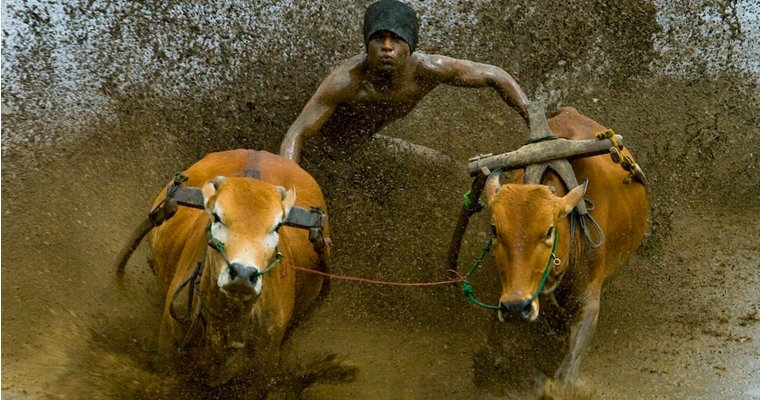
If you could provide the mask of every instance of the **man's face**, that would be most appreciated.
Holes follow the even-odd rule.
[[[371,35],[367,47],[368,61],[373,68],[380,71],[391,72],[397,71],[406,64],[410,54],[410,47],[402,38],[390,31],[378,31]]]

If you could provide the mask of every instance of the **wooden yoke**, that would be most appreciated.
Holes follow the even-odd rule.
[[[475,177],[471,190],[465,194],[465,201],[454,230],[447,257],[449,269],[456,271],[458,267],[458,259],[462,238],[466,230],[471,215],[480,210],[478,201],[486,180],[491,171],[498,169],[506,171],[525,167],[524,183],[540,183],[541,178],[548,168],[552,168],[570,190],[576,187],[578,183],[569,160],[575,158],[587,157],[611,152],[616,146],[611,139],[572,140],[562,139],[553,135],[548,125],[545,113],[545,105],[540,102],[532,102],[527,108],[530,118],[530,138],[526,144],[514,151],[496,155],[488,154],[471,158],[468,162],[468,170],[471,177]],[[580,215],[587,215],[586,203],[582,201],[576,207]],[[613,135],[617,144],[622,150],[623,138],[619,135]]]
[[[570,140],[558,138],[552,134],[547,121],[543,104],[533,102],[528,107],[531,122],[530,131],[530,138],[526,144],[517,150],[497,155],[489,155],[473,158],[468,163],[468,170],[471,176],[478,176],[483,167],[493,170],[500,169],[505,171],[514,169],[525,168],[530,169],[536,165],[546,164],[553,167],[560,164],[551,162],[556,160],[565,161],[570,159],[593,156],[610,152],[610,148],[616,147],[611,139]],[[526,183],[535,181],[532,171],[526,171]],[[621,149],[623,146],[623,137],[615,134],[614,138]],[[534,169],[542,174],[546,167]],[[567,188],[572,189],[578,184]]]

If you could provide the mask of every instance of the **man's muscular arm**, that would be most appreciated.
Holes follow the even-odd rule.
[[[423,69],[429,78],[434,79],[439,82],[454,86],[479,88],[477,87],[491,87],[497,91],[501,97],[509,106],[517,111],[529,126],[529,115],[526,107],[529,103],[528,99],[512,76],[501,68],[491,65],[437,55],[429,55],[423,63]]]
[[[283,140],[280,147],[280,155],[293,160],[297,163],[300,163],[300,155],[303,142],[317,134],[324,123],[329,119],[336,107],[336,104],[332,104],[320,96],[318,91],[308,102],[298,117],[290,127]]]
[[[307,140],[319,133],[320,129],[333,113],[338,105],[346,95],[351,86],[351,80],[345,64],[335,69],[321,84],[287,132],[280,146],[280,155],[300,163],[300,156],[302,144]]]

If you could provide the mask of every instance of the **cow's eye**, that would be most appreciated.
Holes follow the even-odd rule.
[[[280,224],[277,224],[273,230],[273,232],[279,232],[279,230],[282,226],[282,223],[278,223]]]
[[[491,224],[491,228],[493,236],[496,237],[497,235],[497,230],[495,224]]]
[[[221,223],[221,220],[218,214],[216,213],[214,213],[212,214],[213,218],[213,222],[216,223]]]
[[[550,226],[545,237],[545,241],[546,240],[552,239],[551,238],[554,228],[553,226]]]

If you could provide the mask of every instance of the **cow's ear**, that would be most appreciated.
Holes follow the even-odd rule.
[[[227,179],[222,176],[218,176],[212,180],[207,181],[204,185],[202,189],[202,193],[204,201],[204,206],[208,211],[209,207],[209,199],[215,195],[219,186]]]
[[[286,218],[294,204],[296,199],[296,191],[295,187],[291,188],[292,189],[285,191],[284,187],[278,186],[278,191],[279,189],[282,196],[283,206]]]
[[[571,212],[574,207],[582,200],[587,188],[588,184],[588,180],[585,180],[583,184],[578,186],[573,189],[563,197],[561,198],[560,203],[560,214],[559,218],[562,218]]]
[[[222,185],[225,181],[226,183],[227,178],[223,176],[216,176],[212,181],[214,188],[218,190],[221,184]]]
[[[284,200],[286,198],[287,194],[287,193],[286,189],[282,186],[276,186],[276,188],[280,194],[281,198],[281,200]]]
[[[494,195],[500,191],[501,185],[500,179],[501,177],[501,170],[496,170],[490,174],[485,184],[483,192],[487,204],[490,204],[492,200]]]

